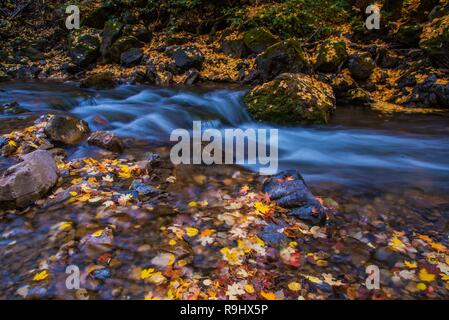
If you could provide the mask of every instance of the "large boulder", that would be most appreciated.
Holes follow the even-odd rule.
[[[73,62],[77,65],[81,67],[86,67],[91,64],[95,63],[100,53],[100,36],[98,32],[92,29],[81,29],[72,32],[69,37],[69,53],[71,57]]]
[[[0,179],[0,207],[9,207],[24,208],[33,203],[47,193],[56,183],[58,176],[56,164],[50,152],[43,150],[38,150],[21,157],[21,162],[11,167],[4,172]]]
[[[116,87],[117,83],[112,73],[105,71],[107,72],[102,72],[90,75],[81,81],[80,86],[84,88],[94,88],[98,90],[110,89]]]
[[[138,39],[132,36],[123,36],[118,39],[110,48],[108,56],[112,62],[119,63],[120,63],[121,55],[125,52],[133,48],[141,48],[143,45]]]
[[[288,170],[271,177],[266,180],[263,185],[263,191],[269,195],[271,200],[273,200],[282,207],[291,209],[289,214],[309,223],[314,225],[323,223],[326,219],[325,209],[314,195],[310,191],[301,175],[295,170]]]
[[[294,39],[288,39],[290,40],[280,42],[269,47],[262,53],[257,56],[256,61],[256,71],[260,78],[265,82],[273,79],[282,73],[288,72],[293,73],[305,72],[309,71],[310,67],[298,40]]]
[[[304,74],[288,74],[287,73],[279,76],[272,81],[256,87],[247,94],[244,99],[249,111],[253,116],[257,120],[279,123],[302,123],[307,124],[328,123],[331,114],[335,109],[335,98],[331,86]]]
[[[53,115],[48,122],[44,129],[45,135],[49,138],[51,142],[56,143],[69,145],[73,145],[77,143],[83,139],[86,134],[90,131],[87,123],[83,120],[78,119],[72,116]]]
[[[279,39],[275,36],[267,29],[263,27],[257,27],[259,28],[254,28],[244,33],[243,40],[246,47],[252,52],[257,54],[262,52],[279,41]]]
[[[348,63],[348,67],[350,71],[353,78],[357,80],[367,80],[371,75],[374,70],[376,65],[371,56],[367,51],[362,53],[357,53],[351,56]]]
[[[246,56],[247,56],[247,51],[243,38],[231,38],[229,39],[224,39],[222,43],[221,50],[227,55],[237,58],[242,58]]]
[[[182,71],[186,71],[192,68],[199,70],[202,68],[203,60],[204,62],[204,57],[201,51],[197,47],[193,46],[188,46],[188,47],[176,49],[172,54],[172,57],[175,63],[176,67]]]
[[[332,73],[336,72],[340,66],[346,59],[348,55],[345,42],[341,41],[331,40],[326,40],[320,47],[315,67],[316,70],[326,73]]]
[[[124,145],[121,138],[115,134],[111,132],[107,131],[98,131],[91,134],[87,141],[91,145],[92,145],[114,152],[122,152],[124,148]]]
[[[432,22],[425,26],[421,35],[420,48],[427,52],[436,62],[440,62],[444,64],[449,64],[449,15],[433,20]]]

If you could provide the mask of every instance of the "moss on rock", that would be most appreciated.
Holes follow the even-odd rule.
[[[256,57],[256,70],[263,81],[267,81],[271,80],[282,73],[288,72],[292,73],[307,72],[310,70],[310,65],[297,39],[290,39],[285,41],[279,42],[272,46]]]
[[[435,19],[430,23],[425,26],[421,35],[420,47],[428,53],[431,57],[444,63],[449,65],[449,15],[445,16],[437,19]]]
[[[332,40],[327,40],[320,47],[317,59],[315,66],[316,70],[323,72],[328,73],[336,72],[341,63],[344,62],[348,55],[345,42]]]
[[[256,53],[261,53],[269,47],[273,45],[280,40],[272,34],[268,29],[263,27],[254,28],[246,32],[243,37],[243,40],[246,46],[251,52]]]
[[[69,44],[68,44],[70,56],[75,64],[81,67],[86,67],[91,64],[95,62],[99,55],[100,41],[100,35],[98,31],[94,29],[82,28],[82,29],[74,31],[70,34],[69,39]]]
[[[247,94],[244,99],[249,111],[256,120],[266,121],[283,124],[291,124],[295,123],[310,124],[319,124],[328,123],[331,114],[335,108],[335,97],[332,89],[329,85],[319,81],[310,76],[303,74],[294,74],[286,73],[281,75],[272,81],[256,87]]]

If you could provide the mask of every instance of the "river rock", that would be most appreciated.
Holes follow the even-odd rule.
[[[348,55],[346,49],[346,45],[344,41],[326,40],[320,47],[315,67],[316,70],[327,73],[332,73],[337,71],[340,65],[344,62]]]
[[[375,67],[375,64],[370,54],[366,52],[362,53],[358,53],[351,56],[349,60],[348,66],[351,73],[354,79],[359,80],[367,80],[371,75]]]
[[[113,19],[106,22],[102,34],[102,38],[101,42],[100,51],[102,55],[105,59],[109,58],[107,56],[111,46],[121,35],[122,34],[123,24],[117,20]]]
[[[51,117],[48,123],[44,129],[45,134],[53,143],[57,143],[69,145],[73,145],[79,142],[90,131],[87,123],[83,120],[78,119],[72,116],[66,116],[56,115]]]
[[[138,65],[141,63],[143,56],[142,50],[139,48],[132,48],[122,53],[121,56],[120,61],[122,66],[129,67],[133,66]]]
[[[145,25],[141,24],[138,24],[134,25],[126,25],[123,30],[124,35],[128,36],[132,36],[145,43],[151,42],[153,35],[152,33]]]
[[[72,32],[69,38],[69,53],[71,57],[73,62],[77,65],[84,68],[92,64],[96,61],[100,54],[100,37],[99,32],[93,29],[88,29],[84,28]]]
[[[114,10],[110,7],[104,6],[100,6],[89,13],[85,15],[83,15],[84,19],[83,18],[80,25],[85,26],[91,28],[99,29],[103,29],[108,18],[113,12]]]
[[[421,25],[415,24],[408,24],[404,25],[401,25],[401,26],[396,34],[396,40],[402,45],[409,48],[416,47],[418,46],[420,40],[420,36],[422,29]]]
[[[419,44],[420,48],[427,52],[434,60],[436,62],[442,64],[449,64],[449,14],[440,18],[435,19],[430,23],[425,26],[421,35],[421,40]]]
[[[435,75],[431,75],[426,80],[421,83],[415,85],[410,99],[409,100],[409,104],[413,104],[422,107],[449,108],[449,82],[445,79],[440,79]]]
[[[200,70],[204,61],[204,57],[201,51],[195,46],[189,46],[185,48],[180,48],[173,51],[172,56],[174,60],[176,67],[182,71],[186,71],[191,68],[196,68],[194,69]]]
[[[271,177],[266,180],[263,185],[263,192],[266,192],[270,197],[270,199],[275,201],[282,207],[291,209],[290,214],[291,215],[312,224],[320,224],[324,222],[326,218],[325,209],[317,199],[310,191],[301,175],[295,170],[288,170]]]
[[[234,39],[227,39],[223,40],[221,48],[223,52],[227,55],[237,58],[242,58],[246,56],[247,56],[247,51],[243,38],[238,38]]]
[[[111,132],[107,131],[97,131],[93,133],[92,133],[88,139],[88,144],[96,146],[113,152],[117,152],[119,153],[123,151],[124,147],[124,145],[121,138],[115,134]]]
[[[183,84],[190,85],[192,85],[200,79],[200,75],[199,71],[193,68],[191,69],[189,69],[184,75],[183,80]]]
[[[268,48],[256,58],[256,70],[258,74],[262,79],[265,82],[273,79],[280,74],[285,72],[294,73],[305,72],[309,71],[310,67],[298,40],[294,39],[289,39],[289,40],[280,42]]]
[[[24,208],[31,204],[47,193],[56,183],[58,176],[56,164],[50,152],[43,150],[38,150],[21,157],[21,162],[11,167],[4,172],[0,179],[0,208],[3,203],[6,207],[10,206],[18,208]]]
[[[16,102],[11,102],[13,103],[8,103],[0,105],[0,114],[5,115],[15,115],[23,113],[29,111],[19,106],[21,105]]]
[[[120,63],[121,55],[125,52],[133,48],[141,48],[143,45],[138,39],[132,36],[123,36],[118,39],[110,48],[108,56],[112,62],[119,63]]]
[[[89,76],[82,80],[80,84],[81,87],[86,88],[94,88],[98,90],[110,89],[115,87],[117,84],[113,74],[110,72],[101,72]]]
[[[272,34],[267,28],[263,27],[257,27],[259,28],[254,28],[244,33],[243,38],[244,43],[247,48],[252,52],[258,54],[263,52],[269,47],[273,45],[280,40]]]
[[[327,123],[336,106],[334,94],[331,86],[304,74],[290,74],[286,73],[279,76],[275,79],[262,85],[256,87],[244,96],[244,100],[248,107],[249,112],[258,120],[279,123]]]

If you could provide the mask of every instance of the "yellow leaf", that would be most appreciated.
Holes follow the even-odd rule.
[[[265,215],[270,211],[270,207],[260,202],[256,202],[254,205],[255,209],[260,213],[264,215]]]
[[[432,248],[438,251],[443,252],[447,250],[447,248],[443,245],[439,243],[435,243],[433,242],[430,244]]]
[[[63,231],[71,227],[72,226],[72,222],[64,222],[60,224],[59,229],[61,231]]]
[[[267,300],[276,300],[276,296],[275,293],[271,292],[266,292],[262,290],[260,293],[261,297],[262,297]]]
[[[43,271],[38,273],[34,275],[33,281],[40,281],[45,280],[48,276],[48,271],[46,270]]]
[[[187,265],[187,261],[185,260],[179,260],[178,262],[178,266],[183,267],[186,265]]]
[[[427,289],[427,288],[426,284],[422,283],[418,283],[416,286],[417,289],[421,291],[423,291]]]
[[[103,234],[103,230],[99,230],[95,232],[91,235],[94,237],[99,237]]]
[[[9,146],[13,147],[17,147],[17,145],[15,141],[11,140],[9,140],[8,143]]]
[[[297,292],[295,291],[300,291],[301,289],[301,284],[300,284],[297,282],[290,282],[288,285],[289,290],[293,291]]]
[[[200,235],[200,237],[203,237],[201,238],[211,236],[215,231],[216,230],[210,229],[206,229],[202,231]]]
[[[305,278],[313,283],[319,284],[323,282],[318,278],[313,276],[307,275],[303,275]]]
[[[392,249],[394,251],[404,252],[406,248],[406,245],[399,239],[397,235],[393,235],[392,239],[390,241],[390,249]]]
[[[254,285],[248,284],[247,283],[244,287],[244,289],[247,293],[252,294],[256,291],[255,290],[253,286]]]
[[[72,180],[71,183],[73,185],[77,184],[83,180],[83,178],[76,178]]]
[[[91,197],[91,195],[89,194],[85,194],[76,198],[76,201],[84,202],[88,201]]]
[[[69,192],[69,194],[73,197],[77,196],[79,194],[77,192],[73,191]]]
[[[187,227],[186,229],[186,233],[188,237],[193,237],[197,235],[199,231],[198,229],[191,227]]]
[[[197,207],[197,203],[194,201],[190,201],[192,202],[189,202],[188,206],[192,208],[193,208]]]
[[[177,241],[173,239],[172,239],[168,242],[170,246],[175,246],[177,243]]]
[[[417,263],[415,262],[404,261],[405,266],[409,268],[410,269],[416,269],[417,267]]]
[[[431,282],[435,280],[436,276],[434,274],[428,273],[428,271],[424,268],[422,268],[419,273],[419,277],[421,281],[427,282]]]
[[[97,183],[97,179],[94,177],[90,177],[90,179],[89,177],[87,181],[90,183],[94,183],[93,184]]]
[[[148,278],[154,273],[155,269],[153,268],[149,268],[147,269],[143,269],[140,274],[140,278],[143,280],[147,279]]]
[[[445,281],[449,281],[449,275],[442,273],[440,275],[442,280]]]

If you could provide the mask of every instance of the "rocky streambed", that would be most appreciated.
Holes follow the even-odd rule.
[[[280,133],[280,174],[272,177],[258,176],[257,167],[173,165],[169,159],[169,133],[176,128],[191,129],[192,120],[201,120],[211,128],[268,128],[272,125],[252,122],[242,103],[244,92],[219,89],[184,90],[138,86],[121,86],[113,90],[94,91],[67,84],[41,83],[9,83],[0,87],[0,103],[10,103],[1,116],[0,241],[0,289],[2,298],[182,299],[349,299],[444,298],[448,296],[449,259],[448,250],[449,210],[447,180],[449,173],[447,127],[447,118],[441,115],[386,114],[357,107],[340,108],[327,127],[314,126],[279,127]],[[366,268],[373,265],[380,269],[380,288],[366,288]],[[71,289],[66,286],[69,265],[80,270],[80,289]]]

